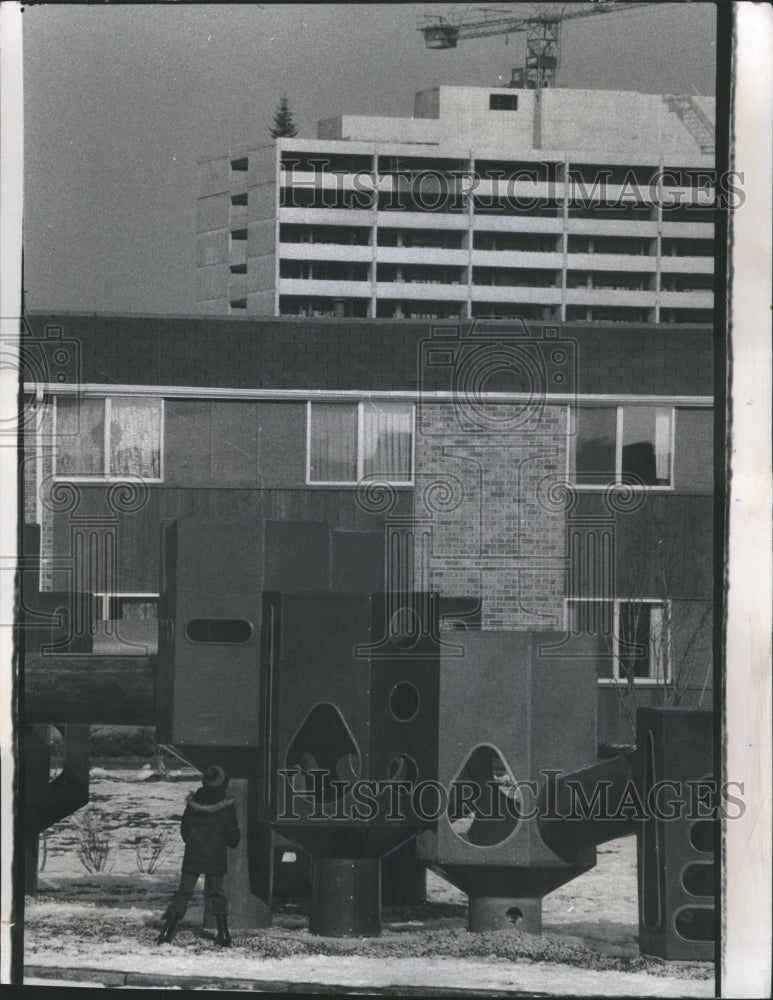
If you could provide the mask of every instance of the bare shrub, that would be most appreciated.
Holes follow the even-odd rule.
[[[75,820],[76,835],[78,844],[77,852],[80,862],[89,873],[97,873],[105,871],[108,859],[112,851],[112,844],[110,834],[104,825],[104,814],[97,810],[90,808],[83,809]]]
[[[136,848],[136,861],[138,871],[142,873],[153,874],[158,868],[169,844],[170,838],[170,831],[162,831],[154,836],[146,839],[144,843],[137,843]],[[146,846],[150,849],[147,861],[143,856],[142,846]]]

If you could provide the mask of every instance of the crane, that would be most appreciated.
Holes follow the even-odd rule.
[[[561,26],[566,21],[612,13],[622,13],[653,6],[651,2],[617,3],[613,0],[590,0],[579,9],[568,10],[566,3],[536,3],[529,5],[510,5],[510,11],[500,8],[476,8],[470,17],[447,18],[435,15],[425,15],[418,27],[423,34],[426,48],[444,50],[456,48],[459,40],[497,35],[526,33],[526,57],[524,66],[513,69],[509,86],[535,90],[534,148],[540,148],[541,142],[540,90],[555,86],[561,51]],[[675,113],[698,143],[703,153],[714,152],[714,127],[691,95],[671,95],[664,99],[670,111]],[[521,7],[520,11],[514,14],[513,7]]]
[[[634,3],[618,4],[613,0],[593,0],[578,10],[567,10],[567,4],[557,3],[534,4],[518,13],[508,12],[501,9],[479,8],[471,17],[450,19],[442,16],[424,15],[425,24],[418,24],[427,48],[441,50],[456,48],[459,40],[505,34],[526,33],[526,60],[524,66],[513,70],[510,86],[538,90],[555,85],[561,50],[561,28],[564,21],[616,12],[622,13],[644,7],[652,7],[651,3]]]

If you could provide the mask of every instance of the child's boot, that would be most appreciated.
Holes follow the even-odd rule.
[[[223,914],[215,915],[217,931],[216,944],[219,946],[229,946],[232,944],[227,923],[227,916]]]
[[[170,913],[165,915],[165,921],[162,929],[157,939],[157,944],[168,943],[172,941],[177,926],[181,919],[182,914],[178,913]]]

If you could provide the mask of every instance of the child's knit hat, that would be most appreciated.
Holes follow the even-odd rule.
[[[225,790],[228,783],[228,776],[223,768],[217,765],[211,765],[203,772],[202,783],[204,787],[214,790]]]

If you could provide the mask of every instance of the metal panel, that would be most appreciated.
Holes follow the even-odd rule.
[[[261,699],[270,709],[270,721],[266,724],[267,744],[265,785],[269,795],[263,804],[263,816],[275,822],[286,800],[282,768],[298,771],[299,788],[312,789],[311,769],[322,769],[338,780],[434,779],[436,772],[436,728],[438,661],[425,653],[432,640],[422,639],[422,657],[398,639],[392,644],[390,658],[384,658],[383,627],[384,595],[267,593],[264,598],[264,639]],[[334,791],[325,778],[322,802],[327,810],[351,805],[350,790]],[[294,840],[305,834],[297,823],[288,821],[279,828]],[[294,811],[307,817],[312,808],[294,799]],[[404,757],[415,763],[416,771],[404,773],[400,767]],[[346,823],[337,820],[333,832],[339,836]],[[375,825],[382,824],[382,811],[372,818]],[[318,845],[304,841],[312,853]],[[377,647],[379,659],[369,655]],[[330,828],[331,823],[322,819],[321,825]],[[328,844],[335,856],[335,842]]]
[[[691,796],[686,782],[713,779],[713,714],[708,711],[667,707],[638,710],[637,716],[637,745],[643,768],[641,779],[645,795],[655,783],[667,779],[678,784],[689,807],[673,819],[665,820],[649,814],[638,839],[639,917],[639,939],[642,952],[670,960],[712,960],[714,956],[714,892],[715,888],[714,845],[720,827],[716,820],[697,817],[701,810],[706,814],[706,803],[699,809],[695,800],[689,808]],[[666,812],[669,795],[661,795],[662,809]]]
[[[542,771],[550,767],[567,770],[595,760],[595,661],[591,658],[559,658],[541,647],[560,642],[562,633],[493,632],[473,631],[446,633],[463,645],[463,657],[442,655],[440,671],[439,744],[439,781],[449,789],[455,780],[473,781],[481,789],[480,812],[485,815],[504,814],[504,820],[477,817],[466,831],[453,813],[439,817],[436,843],[424,836],[420,842],[420,856],[440,863],[473,866],[556,866],[557,858],[541,841],[533,821],[518,820],[505,799],[512,791],[514,782],[533,781],[539,789],[546,783]],[[527,791],[526,807],[535,805]],[[576,652],[567,646],[563,653]]]
[[[332,531],[332,589],[338,591],[372,593],[383,589],[385,580],[384,532],[371,532],[337,529]]]
[[[327,524],[307,521],[290,521],[266,520],[265,525],[265,590],[289,592],[330,590],[332,563],[330,529]]]
[[[258,738],[258,700],[261,593],[263,589],[263,534],[261,522],[190,517],[179,521],[169,534],[165,580],[166,591],[162,598],[161,659],[163,701],[162,711],[169,729],[163,736],[171,742],[197,745],[256,746]],[[235,622],[248,624],[245,638],[245,626],[228,625]]]

